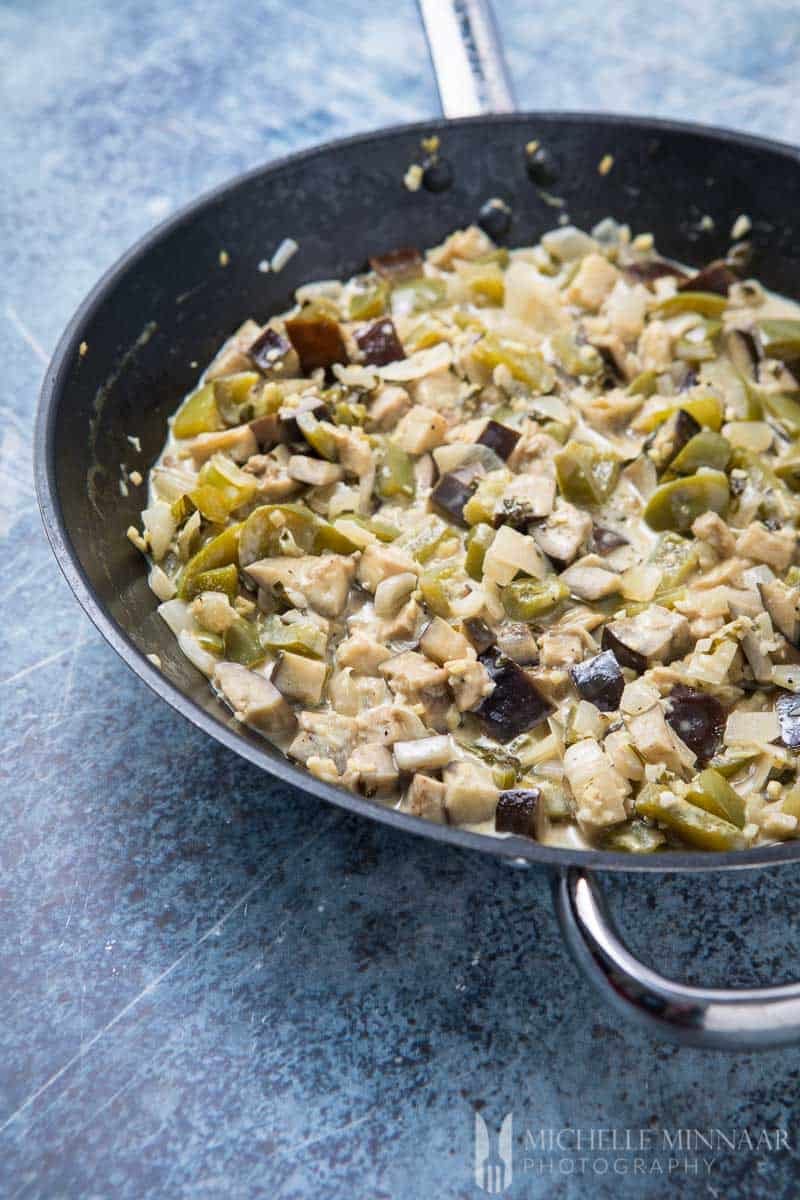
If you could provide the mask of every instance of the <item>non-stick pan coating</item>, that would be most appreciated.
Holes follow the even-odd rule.
[[[486,198],[503,197],[514,210],[510,244],[533,243],[565,213],[577,226],[590,227],[608,214],[654,236],[661,253],[698,265],[728,250],[730,225],[741,212],[751,216],[756,252],[753,270],[768,286],[792,296],[800,295],[800,154],[794,149],[754,138],[673,123],[580,114],[520,114],[402,127],[323,146],[251,172],[194,203],[148,236],[115,266],[84,302],[60,342],[43,386],[36,438],[36,482],[47,531],[65,574],[87,612],[122,657],[155,691],[196,724],[272,774],[346,808],[424,835],[527,861],[642,870],[733,868],[800,859],[800,841],[728,855],[688,853],[635,857],[617,853],[554,850],[525,839],[493,839],[412,818],[323,783],[288,762],[259,737],[233,724],[160,619],[139,556],[124,536],[143,504],[141,488],[120,493],[120,463],[146,471],[163,443],[167,418],[224,338],[247,316],[263,318],[286,307],[297,285],[314,279],[347,277],[364,268],[368,255],[408,243],[427,246],[474,219]],[[419,138],[435,131],[454,170],[454,184],[445,194],[410,193],[402,183],[408,165],[419,158]],[[564,205],[546,201],[526,176],[523,147],[533,137],[550,147],[560,166],[560,177],[550,190]],[[279,275],[257,270],[286,235],[297,239],[301,248]],[[607,153],[614,157],[612,170],[601,176],[597,166]],[[162,659],[161,672],[143,656],[154,652]],[[128,435],[141,439],[141,454],[134,453]]]

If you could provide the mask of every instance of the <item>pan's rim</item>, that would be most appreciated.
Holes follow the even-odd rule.
[[[790,144],[726,128],[660,118],[611,113],[540,110],[451,119],[440,118],[386,127],[315,145],[254,167],[202,193],[142,236],[105,271],[74,312],[58,342],[41,384],[34,431],[34,480],[43,526],[59,566],[75,597],[100,633],[126,664],[151,690],[190,722],[228,748],[282,782],[323,799],[340,808],[399,829],[445,843],[494,855],[517,866],[542,865],[556,870],[574,866],[603,871],[649,873],[706,872],[722,870],[743,870],[789,863],[800,859],[800,840],[733,853],[673,852],[644,857],[619,852],[552,847],[518,837],[496,838],[430,822],[368,800],[318,779],[286,759],[269,759],[266,752],[205,711],[155,667],[137,647],[96,596],[70,538],[56,488],[54,435],[56,410],[64,388],[66,375],[79,350],[84,330],[107,295],[144,255],[200,210],[214,204],[250,181],[349,147],[463,126],[544,122],[568,125],[584,123],[608,127],[630,127],[702,137],[779,154],[800,163],[800,150]]]

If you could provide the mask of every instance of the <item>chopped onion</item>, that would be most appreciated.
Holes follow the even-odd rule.
[[[594,737],[599,739],[603,732],[603,719],[601,713],[595,705],[585,700],[581,700],[576,707],[572,724],[572,730],[577,737]]]
[[[440,474],[445,475],[465,466],[476,464],[482,467],[488,472],[504,468],[504,463],[490,447],[476,443],[454,443],[440,446],[433,450],[433,457]]]
[[[756,421],[734,421],[727,423],[723,426],[722,432],[732,446],[758,453],[763,453],[768,451],[774,439],[774,432],[766,422]]]
[[[447,343],[442,342],[431,347],[420,350],[406,358],[378,368],[378,373],[383,379],[398,382],[416,380],[449,367],[452,361],[452,347]]]
[[[357,546],[362,549],[368,545],[376,543],[379,540],[373,532],[363,526],[357,521],[345,517],[337,519],[334,523],[335,528],[347,537]]]
[[[152,556],[157,562],[164,556],[175,533],[176,523],[171,510],[171,506],[165,501],[158,500],[142,512],[142,521],[147,534]]]
[[[449,736],[441,735],[407,741],[399,741],[394,744],[393,750],[397,767],[403,771],[413,772],[418,770],[435,769],[445,766],[452,761],[454,754],[453,745]]]
[[[506,525],[502,525],[498,531],[484,558],[483,573],[485,578],[503,587],[511,582],[517,574],[521,572],[539,579],[544,577],[546,570],[544,560],[533,538],[522,534]]]
[[[180,648],[189,661],[198,669],[209,677],[213,675],[219,660],[203,648],[195,636],[186,630],[184,630],[178,634],[178,641]]]
[[[334,364],[332,369],[335,376],[343,385],[351,387],[358,387],[370,390],[376,386],[378,379],[374,370],[358,364],[345,365],[339,364]]]
[[[662,579],[663,573],[662,569],[653,564],[639,564],[628,569],[621,577],[621,592],[624,598],[636,602],[649,602],[654,596]]]
[[[734,712],[729,715],[725,728],[724,739],[725,745],[762,745],[777,740],[781,733],[778,715],[774,712]]]
[[[157,610],[159,615],[165,622],[177,638],[182,632],[195,632],[199,630],[199,626],[190,612],[188,604],[184,601],[179,599],[171,599],[159,605]]]
[[[541,243],[552,256],[562,262],[572,262],[581,259],[591,252],[597,250],[598,246],[594,239],[583,231],[572,225],[567,225],[544,234],[541,239]]]
[[[156,467],[151,472],[151,481],[156,497],[171,504],[194,488],[197,482],[195,475],[175,468]]]
[[[167,602],[173,599],[176,593],[176,588],[174,583],[162,568],[155,563],[151,568],[148,577],[148,583],[151,589],[161,602]]]
[[[298,250],[300,245],[292,238],[284,238],[271,258],[270,265],[273,272],[278,272],[283,269]]]

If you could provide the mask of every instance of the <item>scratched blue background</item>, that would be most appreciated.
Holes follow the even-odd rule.
[[[495,1124],[511,1108],[522,1126],[787,1126],[796,1145],[800,1049],[730,1057],[666,1047],[624,1027],[595,999],[564,954],[543,877],[372,826],[277,786],[184,723],[130,675],[85,620],[60,577],[41,532],[31,480],[31,428],[42,369],[68,316],[101,271],[152,224],[203,189],[268,158],[332,136],[436,113],[436,96],[413,0],[268,2],[5,0],[0,5],[0,539],[0,826],[0,1195],[28,1199],[470,1197],[473,1108]],[[595,107],[701,119],[800,141],[800,12],[792,0],[612,4],[503,1],[501,23],[520,100],[527,107]],[[797,942],[798,869],[721,879],[617,881],[608,890],[632,943],[664,968],[697,982],[741,984],[783,980],[800,970]],[[725,1155],[708,1181],[678,1175],[672,1185],[678,1194],[743,1198],[797,1195],[798,1156],[794,1153]],[[556,1177],[525,1172],[518,1153],[512,1196],[663,1196],[669,1189],[659,1177]]]

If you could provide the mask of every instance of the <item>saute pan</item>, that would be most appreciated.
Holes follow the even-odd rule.
[[[796,296],[800,277],[800,153],[789,146],[725,131],[648,119],[590,114],[516,113],[490,13],[482,0],[420,0],[446,118],[330,143],[256,169],[204,196],[149,234],[114,266],[82,303],[58,345],[43,385],[36,432],[36,485],[46,531],[62,570],[85,611],[122,658],[156,693],[208,734],[282,781],[374,821],[553,872],[556,907],[567,943],[587,975],[619,1009],[651,1030],[681,1042],[742,1050],[800,1039],[800,984],[736,991],[700,989],[671,982],[638,962],[621,942],[599,892],[598,871],[704,872],[773,866],[800,860],[800,840],[733,854],[683,852],[636,857],[610,852],[552,848],[521,838],[496,839],[417,819],[317,780],[230,718],[157,615],[140,559],[124,535],[142,505],[141,494],[120,494],[120,463],[134,461],[129,436],[140,438],[142,471],[160,451],[168,417],[223,339],[251,314],[263,318],[288,306],[295,287],[312,279],[350,276],[363,268],[368,255],[412,242],[425,247],[474,219],[484,200],[502,196],[514,210],[510,242],[528,244],[554,225],[560,212],[585,229],[609,214],[653,235],[662,254],[696,265],[725,253],[732,222],[740,212],[752,216],[757,254],[753,269],[773,290]],[[436,133],[453,170],[453,184],[439,195],[403,187],[404,171],[419,158],[420,137]],[[560,208],[543,196],[526,175],[523,149],[532,137],[549,147],[560,168],[551,190],[564,201]],[[261,273],[257,266],[288,235],[301,247],[281,273]],[[613,170],[601,175],[597,164],[612,154]],[[161,670],[147,660],[157,652]]]

